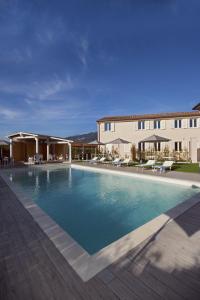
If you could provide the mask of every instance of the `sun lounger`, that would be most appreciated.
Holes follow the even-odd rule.
[[[90,163],[95,163],[100,159],[97,157],[92,158],[89,162]]]
[[[140,164],[135,166],[138,168],[142,168],[143,169],[148,168],[152,168],[155,164],[155,160],[149,160],[144,164]]]
[[[121,158],[117,158],[113,160],[112,163],[114,165],[118,165],[121,160]]]
[[[107,158],[103,157],[97,162],[100,163],[104,163],[104,162],[106,159]]]
[[[121,161],[119,161],[118,165],[120,166],[124,166],[122,165],[127,166],[130,164],[131,160],[130,158],[127,158]]]
[[[171,170],[174,163],[174,161],[166,161],[161,165],[156,165],[153,167],[153,171],[160,170],[160,174],[162,172],[165,172],[167,170]]]

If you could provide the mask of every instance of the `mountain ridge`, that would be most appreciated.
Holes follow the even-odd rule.
[[[69,139],[75,142],[85,143],[89,143],[95,140],[97,140],[97,132],[91,132],[87,133],[76,135],[66,137],[66,139]]]

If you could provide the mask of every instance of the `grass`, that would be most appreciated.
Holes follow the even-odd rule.
[[[197,163],[192,163],[188,164],[175,164],[173,169],[176,171],[181,172],[197,173],[200,173],[200,171],[199,164]]]

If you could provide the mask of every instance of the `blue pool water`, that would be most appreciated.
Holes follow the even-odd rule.
[[[49,169],[33,168],[26,170],[9,173],[10,177],[14,183],[18,185],[50,216],[82,246],[88,253],[92,254],[152,219],[162,213],[175,206],[179,203],[189,198],[199,191],[198,189],[153,181],[105,173],[92,172],[80,169],[72,169],[66,166],[60,168],[50,167]]]

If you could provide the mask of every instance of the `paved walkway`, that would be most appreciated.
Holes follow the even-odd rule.
[[[125,171],[130,173],[143,174],[155,176],[167,177],[170,178],[187,180],[194,181],[200,181],[200,172],[198,173],[182,172],[172,171],[168,171],[164,173],[156,172],[152,172],[152,168],[151,170],[145,169],[144,171],[142,168],[132,167],[128,166],[127,168],[126,166],[120,167],[114,166],[110,164],[105,164],[101,163],[93,164],[86,162],[75,162],[73,163],[78,165],[85,166],[86,166],[103,169],[109,169],[114,170],[119,172],[121,171]]]
[[[18,300],[44,300],[59,299],[64,300],[83,299],[87,300],[110,299],[148,299],[187,299],[191,300],[200,299],[200,204],[196,205],[167,225],[151,239],[146,241],[133,251],[103,271],[86,283],[82,282],[55,247],[34,221],[31,216],[24,208],[0,176],[0,299],[5,300],[9,299]]]

